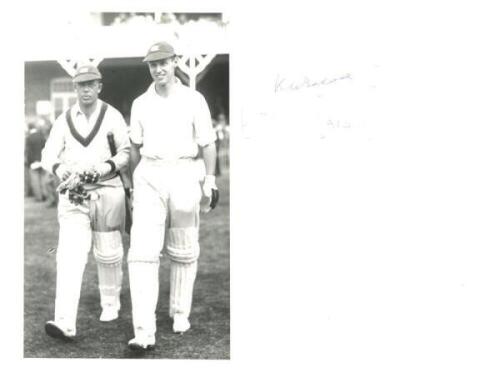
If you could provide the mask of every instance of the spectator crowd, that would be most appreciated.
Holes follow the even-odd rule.
[[[45,171],[41,165],[41,153],[50,132],[52,125],[49,120],[40,118],[29,122],[25,134],[25,160],[24,164],[25,172],[25,197],[32,197],[39,202],[45,202],[49,208],[57,206],[58,196],[56,190],[58,183],[56,177]]]

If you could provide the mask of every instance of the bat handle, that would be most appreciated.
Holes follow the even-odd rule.
[[[114,141],[114,137],[112,132],[108,132],[107,134],[107,138],[108,144],[109,145],[112,156],[116,155],[117,151],[116,150],[116,146]]]

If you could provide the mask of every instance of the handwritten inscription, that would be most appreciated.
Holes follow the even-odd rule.
[[[278,76],[276,77],[275,84],[275,92],[286,91],[291,91],[300,90],[306,88],[310,88],[330,85],[340,81],[348,79],[352,79],[350,73],[348,73],[335,77],[327,77],[319,79],[312,79],[308,77],[304,77],[299,80],[293,80]]]
[[[365,75],[352,72],[345,72],[337,70],[336,72],[318,71],[302,74],[298,72],[279,72],[269,75],[271,79],[269,88],[246,108],[242,117],[243,139],[264,140],[286,133],[288,139],[302,141],[332,139],[336,139],[349,133],[356,134],[364,127],[363,120],[363,112],[359,112],[359,107],[364,107],[367,98],[365,83],[359,79]]]
[[[331,133],[335,130],[350,130],[358,128],[360,126],[350,121],[338,120],[328,119],[327,121],[323,123],[320,127],[320,140],[327,139]]]

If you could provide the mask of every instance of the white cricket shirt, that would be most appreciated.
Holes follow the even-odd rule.
[[[72,130],[66,118],[66,112],[62,113],[57,119],[51,131],[42,153],[42,166],[51,173],[55,163],[62,163],[74,171],[85,170],[111,159],[115,164],[117,170],[128,164],[130,152],[130,142],[127,131],[127,126],[120,112],[109,104],[100,125],[96,123],[102,108],[103,102],[98,100],[97,106],[88,121],[77,103],[70,110],[70,115],[74,126]],[[112,157],[107,138],[107,134],[112,132],[116,146],[117,154]],[[99,184],[109,185],[120,184],[118,177]]]
[[[140,149],[141,155],[152,159],[173,160],[184,158],[195,157],[198,152],[198,146],[205,146],[216,141],[216,137],[208,106],[205,99],[200,93],[185,86],[177,79],[174,87],[167,97],[163,97],[157,94],[153,82],[146,92],[134,100],[131,111],[130,138],[133,143],[143,145]]]

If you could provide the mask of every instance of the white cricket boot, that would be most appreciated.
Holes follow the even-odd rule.
[[[128,345],[131,350],[140,351],[146,351],[151,350],[155,348],[155,340],[154,336],[136,336],[128,342]]]
[[[107,306],[108,307],[103,308],[102,312],[100,316],[100,321],[103,322],[109,322],[117,319],[119,315],[119,308]]]
[[[67,342],[71,342],[75,336],[75,335],[74,331],[71,331],[67,329],[65,329],[59,326],[53,321],[48,321],[45,325],[45,330],[48,335],[54,338],[60,339]]]
[[[174,314],[173,321],[173,329],[174,333],[183,333],[190,329],[190,323],[188,319],[189,318],[184,315],[180,314]]]

